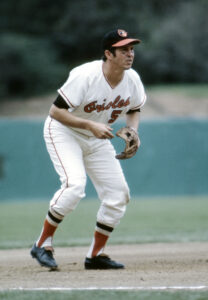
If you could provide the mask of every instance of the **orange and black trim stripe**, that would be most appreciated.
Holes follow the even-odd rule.
[[[112,232],[114,228],[111,227],[106,225],[99,222],[97,222],[96,225],[98,228],[105,230],[105,231]]]

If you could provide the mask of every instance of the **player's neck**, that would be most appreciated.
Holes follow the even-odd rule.
[[[103,73],[105,77],[105,78],[111,87],[114,88],[118,85],[123,78],[125,70],[124,70],[120,68],[115,68],[115,66],[114,66],[107,61],[103,63]]]

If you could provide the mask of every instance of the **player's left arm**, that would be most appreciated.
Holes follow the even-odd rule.
[[[135,111],[132,110],[130,111],[126,114],[126,126],[131,128],[134,129],[137,133],[138,135],[138,131],[140,119],[140,110],[137,110]],[[140,145],[140,140],[138,137],[138,148]]]
[[[127,112],[126,117],[126,125],[130,127],[132,127],[137,131],[138,131],[140,118],[140,109],[136,110],[131,110]]]

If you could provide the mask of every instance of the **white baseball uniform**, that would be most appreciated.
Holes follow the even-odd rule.
[[[64,216],[75,208],[81,198],[85,197],[86,172],[91,179],[98,194],[101,204],[97,216],[97,221],[113,228],[118,224],[125,211],[126,205],[129,200],[129,191],[120,163],[115,157],[115,151],[109,139],[99,139],[93,136],[92,132],[83,129],[68,127],[53,119],[49,116],[46,120],[44,128],[44,136],[49,154],[56,170],[60,177],[61,183],[61,187],[54,195],[50,203],[51,207],[58,213]],[[111,87],[105,77],[102,69],[103,61],[99,60],[84,64],[73,69],[64,85],[57,91],[70,107],[69,111],[76,116],[83,118],[110,125],[117,119],[123,116],[130,110],[136,110],[142,106],[146,102],[146,97],[143,85],[138,74],[132,69],[126,70],[122,79],[118,85],[114,88]]]

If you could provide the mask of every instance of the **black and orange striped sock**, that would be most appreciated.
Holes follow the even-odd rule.
[[[104,248],[110,235],[110,234],[113,230],[113,228],[104,224],[97,222],[96,225],[94,236],[89,250],[87,256],[88,258],[94,257],[101,253],[101,252]]]
[[[46,240],[50,237],[51,237],[51,243],[54,234],[60,222],[63,220],[64,216],[61,215],[56,212],[52,209],[50,208],[46,217],[42,231],[38,240],[36,244],[39,247],[41,247]]]

